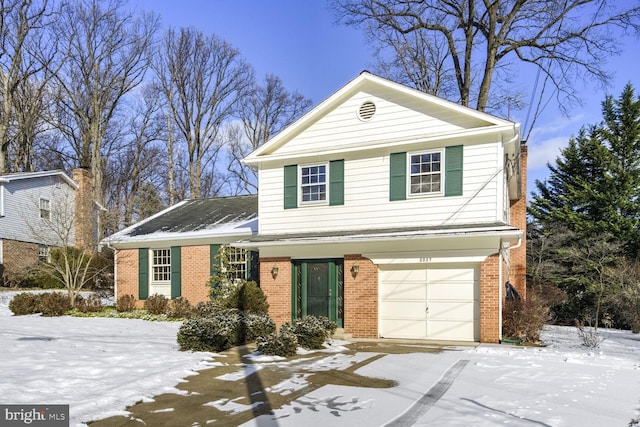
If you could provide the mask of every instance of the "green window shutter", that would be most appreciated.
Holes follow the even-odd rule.
[[[171,249],[171,298],[174,299],[181,297],[181,247],[177,246],[172,246]]]
[[[219,251],[221,246],[220,244],[211,244],[210,247],[210,276],[214,276],[213,275],[218,273],[218,269],[220,264],[219,259],[215,258]]]
[[[329,189],[329,204],[333,206],[336,205],[344,205],[344,160],[337,160],[335,161],[331,161],[329,165],[329,176],[330,180]]]
[[[138,299],[141,300],[145,300],[148,298],[149,286],[149,261],[148,257],[149,249],[147,248],[139,248],[138,255],[138,271],[139,279],[138,288],[139,292]]]
[[[406,200],[406,153],[402,152],[403,153],[392,153],[390,156],[390,201]]]
[[[297,182],[298,169],[297,165],[290,165],[284,167],[284,209],[297,208],[298,191]]]
[[[256,251],[247,251],[246,255],[247,269],[246,268],[247,275],[246,280],[251,281],[255,281],[253,282],[259,283],[259,253]]]
[[[461,196],[463,193],[463,145],[455,146],[446,147],[445,152],[445,196]]]

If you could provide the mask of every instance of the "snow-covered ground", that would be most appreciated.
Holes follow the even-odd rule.
[[[398,386],[391,388],[363,388],[333,385],[324,386],[246,425],[266,426],[330,425],[334,426],[421,425],[500,426],[629,426],[640,418],[640,336],[625,331],[609,330],[600,332],[604,340],[596,350],[581,347],[574,327],[547,327],[542,335],[547,347],[529,348],[495,345],[451,348],[441,353],[388,354],[355,371],[360,375],[396,380]],[[202,369],[219,365],[216,354],[180,352],[176,343],[177,323],[120,319],[25,316],[13,316],[6,306],[13,293],[0,292],[0,404],[70,404],[71,425],[76,426],[88,421],[126,413],[126,406],[162,393],[186,393],[174,387],[185,378]],[[343,362],[345,367],[371,356],[366,354],[345,357],[340,352],[342,343],[336,341],[324,361],[305,368],[323,370]],[[283,393],[292,386],[299,387],[304,378],[297,377],[281,386]]]

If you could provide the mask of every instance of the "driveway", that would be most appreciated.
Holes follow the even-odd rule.
[[[153,426],[236,426],[244,424],[264,426],[315,425],[325,419],[333,425],[371,425],[372,419],[395,426],[413,425],[447,390],[468,362],[461,347],[439,345],[431,343],[377,341],[352,343],[333,341],[333,345],[322,351],[300,354],[292,358],[256,357],[251,346],[238,347],[219,354],[213,359],[219,366],[202,371],[176,386],[182,394],[163,394],[148,402],[141,402],[127,409],[132,414],[128,417],[113,417],[91,423],[92,427],[148,425]],[[394,379],[384,378],[384,366],[394,365]],[[359,397],[357,390],[368,389],[366,399]]]

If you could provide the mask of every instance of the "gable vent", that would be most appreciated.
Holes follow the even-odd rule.
[[[376,106],[373,102],[369,101],[365,101],[360,107],[358,112],[358,116],[361,120],[366,121],[370,120],[374,115],[376,111]]]

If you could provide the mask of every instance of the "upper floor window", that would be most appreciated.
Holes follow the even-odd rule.
[[[314,203],[325,202],[327,199],[327,166],[324,164],[320,165],[304,166],[300,167],[301,177],[301,203]]]
[[[152,252],[151,266],[152,272],[152,282],[159,283],[171,283],[171,250],[167,248],[168,249],[153,249]]]
[[[39,202],[40,218],[47,220],[51,220],[51,210],[50,199],[40,198]]]
[[[442,192],[442,151],[430,151],[410,154],[410,163],[409,167],[410,175],[410,195],[429,194],[438,194]]]

